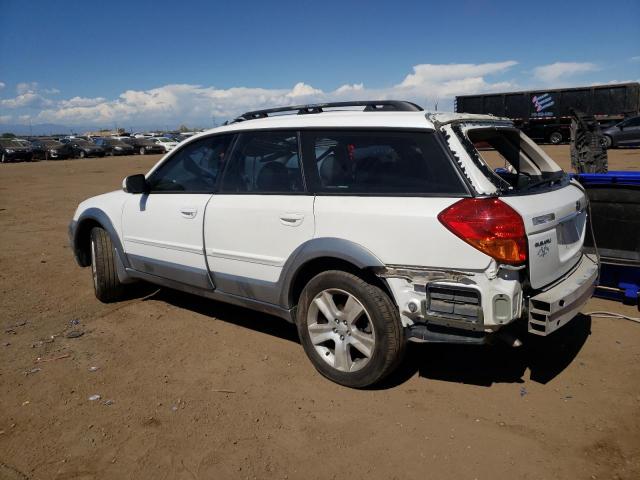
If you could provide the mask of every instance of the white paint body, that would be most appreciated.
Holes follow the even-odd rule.
[[[209,270],[212,278],[223,275],[270,283],[278,282],[283,273],[283,267],[299,246],[310,240],[328,238],[346,240],[364,248],[383,264],[461,270],[472,275],[472,287],[480,293],[486,330],[491,331],[520,317],[523,310],[523,285],[516,274],[499,268],[494,260],[454,235],[439,222],[437,215],[460,198],[299,195],[167,194],[133,195],[118,191],[90,199],[80,204],[73,219],[78,220],[87,209],[98,208],[108,215],[124,247],[124,254],[142,259],[153,259],[197,271]],[[285,115],[236,123],[196,135],[182,142],[176,151],[206,135],[275,128],[333,128],[337,127],[421,129],[425,131],[439,130],[449,135],[449,148],[458,158],[477,192],[495,193],[495,188],[469,156],[449,125],[440,128],[437,123],[464,117],[440,115],[425,116],[424,112],[360,112],[344,111],[310,115]],[[561,221],[576,213],[576,203],[586,205],[585,196],[577,187],[569,186],[537,195],[503,197],[504,201],[521,215],[527,228],[530,252],[535,251],[535,242],[542,238],[552,238],[555,249],[544,260],[530,254],[530,267],[535,288],[543,287],[559,279],[568,272],[580,257],[583,237],[560,245]],[[393,277],[388,283],[405,325],[411,325],[414,321],[406,305],[421,298],[410,281]],[[492,300],[497,294],[509,298],[511,316],[505,320],[495,319]],[[532,218],[552,212],[557,220],[533,227]],[[490,117],[470,116],[475,122],[496,120]],[[171,160],[174,151],[160,161],[148,175],[162,163]],[[547,157],[552,167],[560,169]]]

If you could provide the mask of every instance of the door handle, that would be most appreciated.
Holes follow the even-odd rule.
[[[197,214],[197,208],[193,207],[181,207],[179,211],[182,216],[186,218],[191,219],[195,218]]]
[[[304,214],[294,213],[285,213],[280,216],[280,221],[283,225],[288,226],[298,226],[303,223],[304,218]]]

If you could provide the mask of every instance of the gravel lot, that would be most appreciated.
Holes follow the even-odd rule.
[[[391,478],[544,479],[640,478],[640,324],[582,315],[546,341],[530,341],[520,348],[412,345],[403,369],[378,390],[355,391],[332,384],[315,372],[298,343],[295,327],[279,319],[164,289],[142,288],[128,301],[104,306],[94,298],[89,270],[77,267],[68,246],[67,225],[78,202],[90,196],[118,188],[124,176],[145,171],[160,157],[140,156],[0,165],[0,328],[0,479],[41,479],[143,478],[162,479],[227,478],[272,479]],[[618,150],[610,152],[610,168],[640,170],[640,150]],[[607,310],[639,316],[635,308],[592,298],[583,311]],[[544,147],[568,169],[568,146]],[[68,338],[76,330],[83,336]]]

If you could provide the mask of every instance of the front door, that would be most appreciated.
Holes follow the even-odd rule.
[[[125,204],[122,217],[124,249],[133,268],[145,273],[201,288],[212,289],[204,254],[203,229],[206,207],[215,189],[218,171],[231,138],[230,136],[213,136],[190,142],[178,149],[164,162],[152,171],[147,179],[150,190],[148,194],[133,195]]]
[[[242,132],[238,137],[225,169],[218,193],[213,196],[207,207],[204,229],[206,252],[210,269],[213,273],[217,289],[226,293],[252,298],[270,303],[277,303],[278,293],[277,283],[280,277],[284,263],[301,244],[312,238],[314,233],[313,196],[306,193],[303,180],[298,144],[298,137],[296,131],[272,131]]]

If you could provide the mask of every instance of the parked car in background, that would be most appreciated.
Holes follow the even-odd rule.
[[[60,153],[61,153],[69,158],[102,157],[105,155],[105,150],[101,147],[84,139],[76,138],[65,138],[61,140],[62,145]]]
[[[20,161],[31,161],[33,157],[32,151],[17,140],[12,138],[0,138],[0,161],[4,163]]]
[[[133,155],[135,152],[134,147],[130,145],[119,139],[111,138],[98,138],[94,143],[104,149],[106,155],[114,156],[115,155]]]
[[[603,130],[605,141],[605,146],[608,148],[616,148],[622,146],[635,146],[640,145],[640,116],[630,118],[626,119],[619,123]]]
[[[15,138],[14,140],[21,144],[24,147],[30,150],[32,149],[32,145],[30,141],[26,139],[19,138]]]
[[[180,142],[178,142],[171,138],[165,137],[154,137],[150,138],[150,140],[158,145],[162,146],[164,149],[165,153],[170,151],[174,149],[178,144]]]
[[[35,139],[31,141],[32,145],[32,150],[34,159],[55,160],[68,158],[67,147],[60,142],[49,138],[43,138],[41,139]]]
[[[135,138],[122,139],[123,141],[134,147],[135,153],[139,153],[140,155],[151,154],[160,154],[165,153],[165,149],[161,146],[152,141],[150,138],[141,137]]]

